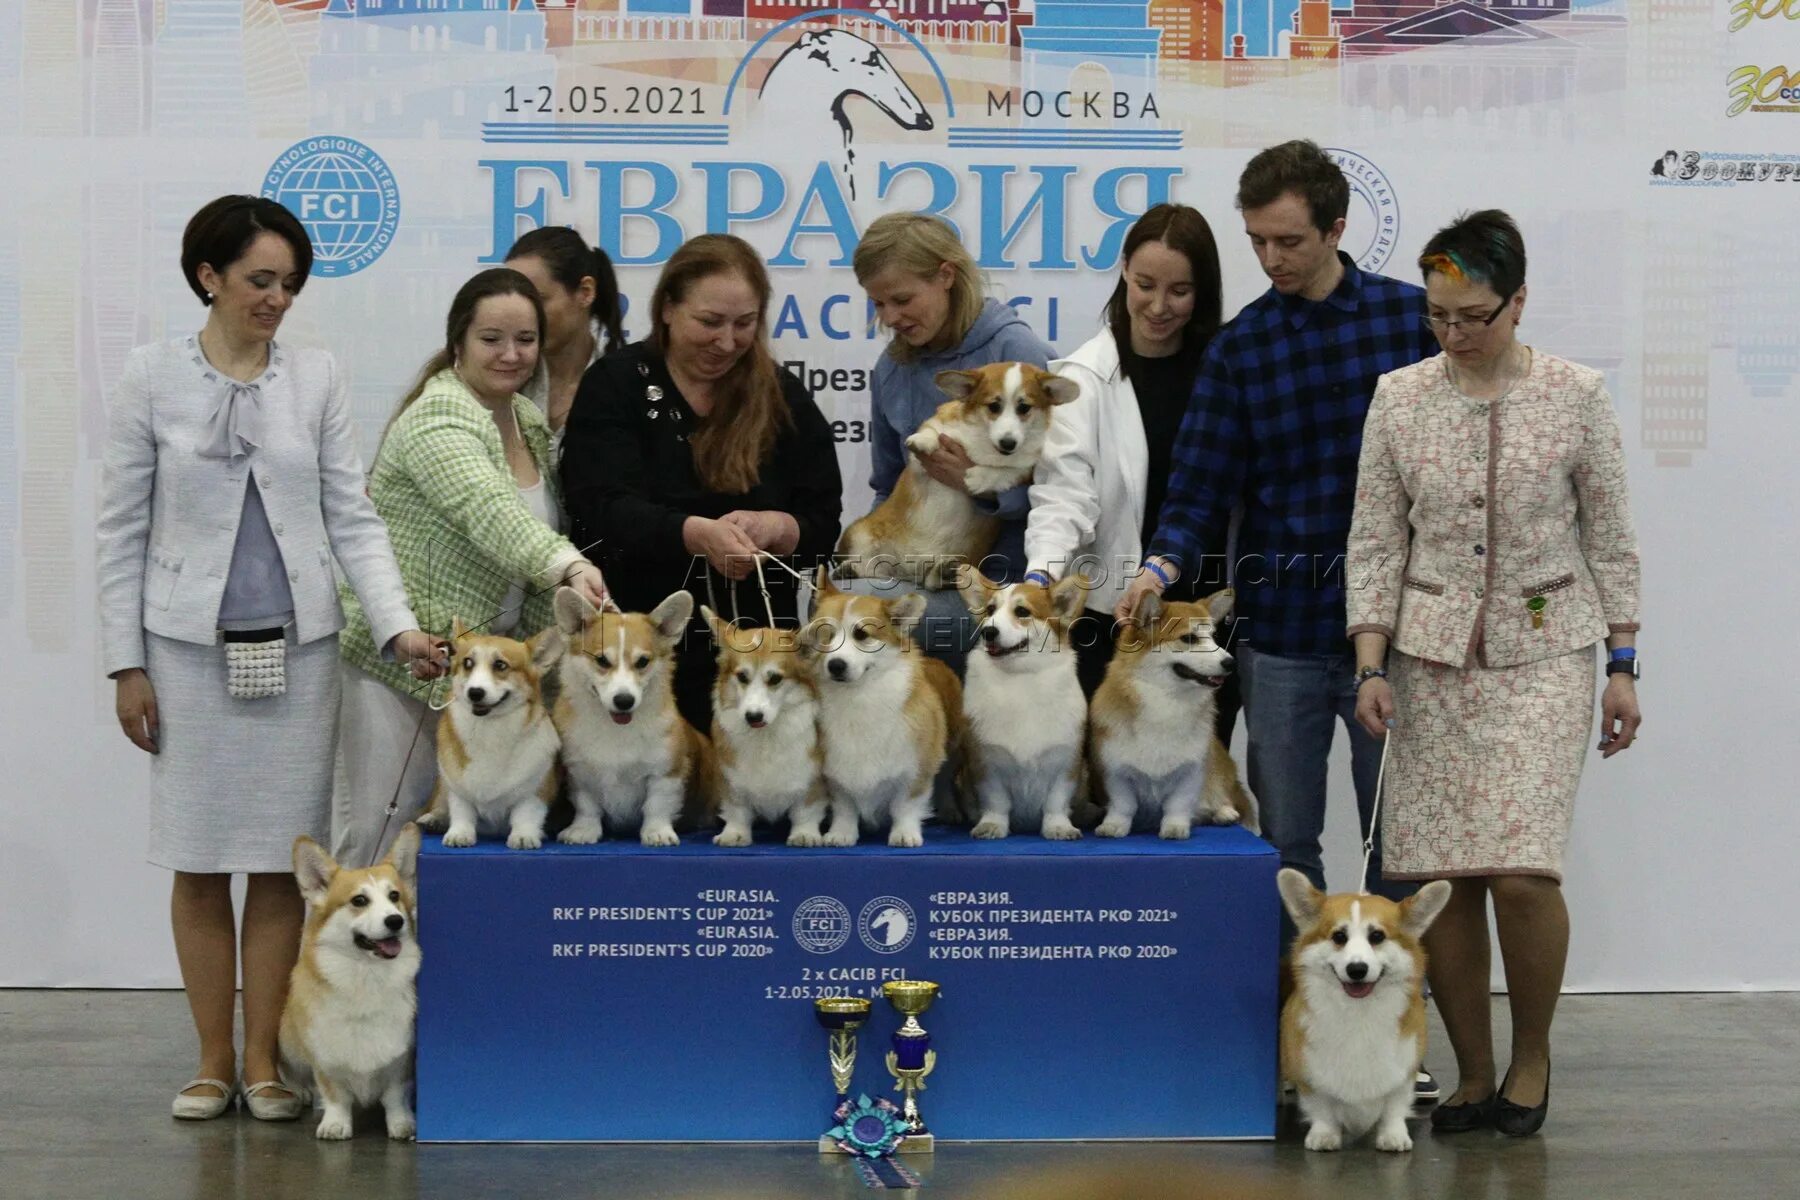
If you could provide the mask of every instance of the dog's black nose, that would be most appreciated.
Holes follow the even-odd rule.
[[[621,693],[614,696],[612,700],[612,706],[617,711],[623,712],[630,711],[635,705],[635,699],[630,693]]]
[[[744,713],[746,721],[752,724],[759,724],[763,722],[764,718],[764,714],[759,710],[751,710]]]
[[[828,671],[832,678],[840,680],[844,679],[848,672],[848,665],[844,660],[835,658],[828,661]]]
[[[1228,653],[1221,653],[1221,669],[1228,671],[1232,669],[1236,659]]]
[[[1366,963],[1357,961],[1349,963],[1346,967],[1346,973],[1353,981],[1360,982],[1364,980],[1368,974],[1369,969]]]
[[[1003,437],[997,443],[997,448],[1004,454],[1010,454],[1015,451],[1018,445],[1017,439],[1012,437]]]
[[[998,639],[999,633],[997,627],[990,625],[986,625],[981,628],[980,635],[984,641],[993,642]]]
[[[385,925],[391,931],[397,932],[403,928],[405,924],[405,917],[397,913],[388,915],[385,919]]]
[[[466,694],[469,700],[476,703],[484,701],[486,694],[485,689],[480,687],[469,687]]]

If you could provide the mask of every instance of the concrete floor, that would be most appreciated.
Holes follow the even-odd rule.
[[[1308,1154],[1291,1123],[1274,1144],[948,1144],[931,1159],[908,1159],[925,1178],[928,1197],[992,1200],[1154,1200],[1159,1197],[1393,1198],[1639,1200],[1673,1197],[1725,1200],[1800,1196],[1800,994],[1566,998],[1559,1016],[1552,1110],[1544,1136],[1517,1142],[1486,1133],[1434,1140],[1420,1120],[1411,1155],[1382,1155],[1364,1146],[1336,1154]],[[844,1160],[820,1157],[807,1147],[565,1146],[413,1146],[388,1143],[371,1121],[351,1143],[316,1144],[309,1122],[268,1126],[240,1114],[197,1126],[168,1118],[168,1098],[192,1067],[192,1030],[179,992],[0,992],[0,1196],[18,1198],[357,1197],[469,1197],[740,1198],[850,1197],[867,1195]],[[1435,1018],[1429,1063],[1451,1082],[1452,1061]]]

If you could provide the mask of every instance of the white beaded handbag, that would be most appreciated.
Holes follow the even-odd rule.
[[[251,636],[258,640],[245,640],[242,634],[226,634],[227,693],[234,699],[256,699],[280,696],[286,691],[285,659],[286,641],[282,630],[269,631],[255,631]]]

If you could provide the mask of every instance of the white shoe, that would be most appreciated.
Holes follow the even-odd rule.
[[[244,1102],[254,1118],[264,1121],[291,1121],[300,1117],[304,1107],[304,1101],[290,1086],[279,1080],[269,1080],[247,1086],[244,1091]],[[287,1091],[290,1095],[277,1097],[267,1096],[262,1093],[272,1089]]]
[[[231,1109],[236,1098],[236,1088],[221,1080],[209,1078],[197,1078],[183,1085],[174,1098],[171,1110],[174,1119],[195,1121],[210,1120],[223,1115]],[[209,1086],[218,1090],[220,1094],[216,1096],[207,1094],[187,1095],[188,1090],[199,1086]]]

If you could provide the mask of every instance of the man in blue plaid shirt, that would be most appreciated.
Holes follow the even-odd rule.
[[[1320,842],[1325,820],[1327,764],[1337,719],[1348,729],[1359,810],[1368,827],[1381,748],[1355,721],[1354,657],[1346,636],[1344,559],[1353,506],[1364,419],[1379,376],[1435,354],[1421,287],[1360,270],[1338,248],[1348,207],[1349,186],[1338,166],[1311,141],[1294,141],[1260,152],[1242,174],[1236,203],[1271,288],[1223,328],[1206,352],[1174,451],[1171,479],[1145,565],[1120,604],[1121,618],[1147,589],[1160,592],[1168,579],[1198,570],[1219,576],[1233,505],[1243,507],[1234,566],[1237,622],[1235,640],[1249,737],[1248,780],[1261,808],[1264,833],[1290,865],[1324,888]],[[1379,851],[1371,866],[1373,890],[1404,896],[1411,886],[1381,884]]]

